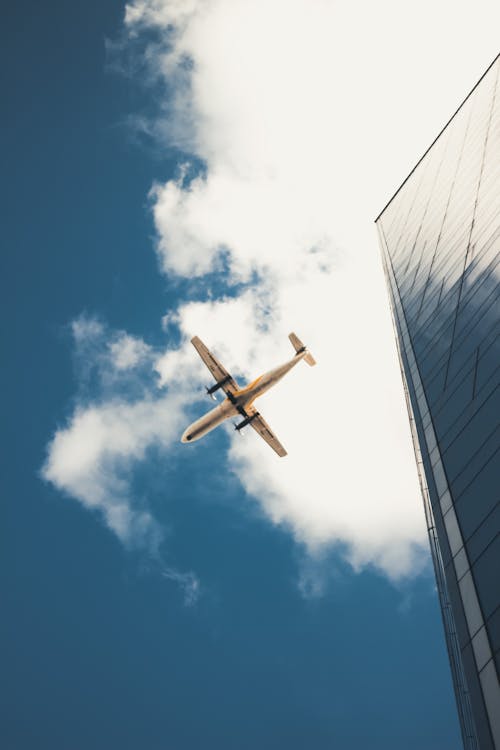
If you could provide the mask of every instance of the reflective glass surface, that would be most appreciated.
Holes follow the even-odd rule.
[[[424,496],[430,536],[436,529],[440,548],[433,553],[465,747],[500,750],[500,693],[498,679],[500,643],[500,282],[500,61],[498,57],[380,215],[377,222],[404,379],[409,398],[417,452],[422,456]],[[444,611],[450,603],[455,623],[449,627]],[[472,732],[466,714],[471,705],[476,732]],[[445,584],[440,590],[439,577],[441,567]],[[461,682],[460,670],[465,672],[466,689]]]

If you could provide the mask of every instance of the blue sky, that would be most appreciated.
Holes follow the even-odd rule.
[[[199,97],[186,121],[185,82],[177,67],[164,78],[161,49],[152,69],[138,63],[151,36],[165,31],[158,19],[131,44],[122,2],[54,3],[48,8],[32,3],[6,13],[1,51],[5,73],[3,167],[4,238],[2,256],[3,425],[2,518],[2,745],[11,748],[240,748],[456,748],[459,735],[439,611],[417,507],[404,513],[409,525],[395,542],[389,521],[404,488],[415,480],[390,473],[391,451],[366,505],[348,514],[370,483],[351,488],[341,471],[315,479],[317,466],[304,462],[302,486],[297,458],[279,467],[246,435],[237,441],[221,429],[196,447],[179,445],[177,439],[192,416],[203,413],[202,382],[210,382],[187,344],[190,334],[209,334],[244,377],[287,350],[282,332],[302,323],[328,378],[329,351],[307,294],[322,296],[356,274],[337,261],[349,255],[340,220],[336,243],[321,225],[326,208],[311,210],[306,235],[315,253],[288,255],[284,275],[255,250],[265,232],[281,251],[273,216],[253,215],[261,229],[247,246],[241,239],[237,201],[226,219],[217,206],[227,197],[227,164],[240,167],[247,182],[228,185],[248,203],[263,189],[262,175],[271,167],[278,176],[284,162],[263,162],[258,141],[253,164],[262,165],[262,174],[237,159],[254,140],[232,123],[233,111],[246,103],[223,99],[212,109]],[[296,434],[287,417],[290,396],[298,408],[315,387],[305,369],[265,411],[282,441],[296,456],[317,428],[318,412],[305,410]],[[385,196],[377,195],[369,222],[425,142],[415,140],[406,162],[386,176]],[[182,50],[204,39],[199,20],[176,19]],[[349,454],[349,466],[373,468],[361,442]],[[462,96],[482,71],[482,59],[475,58],[470,80],[455,83]],[[99,431],[82,435],[77,417],[97,416]],[[439,111],[423,128],[422,140],[444,122]],[[288,221],[288,249],[303,229]],[[309,176],[298,152],[295,165],[298,181]],[[208,70],[213,50],[208,46],[197,70]],[[53,439],[59,434],[65,453],[56,462]],[[288,322],[299,297],[307,302],[292,324]],[[126,367],[115,354],[132,341]],[[399,488],[387,506],[382,484]],[[275,209],[281,223],[295,198]],[[340,340],[345,348],[357,334],[356,326]],[[294,262],[310,286],[301,290]],[[402,440],[398,423],[388,445]],[[368,253],[378,257],[374,231]],[[187,263],[186,236],[195,237]],[[213,188],[212,213],[203,202]],[[263,315],[256,330],[248,315]],[[375,413],[370,440],[380,430]],[[202,91],[219,75],[215,66]],[[189,159],[188,177],[178,177]],[[123,48],[111,53],[109,39]],[[221,146],[212,135],[226,133]],[[117,60],[130,72],[116,72]],[[219,101],[216,85],[209,102]]]

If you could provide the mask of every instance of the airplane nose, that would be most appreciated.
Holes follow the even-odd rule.
[[[181,438],[181,442],[184,443],[190,442],[192,439],[192,434],[189,434],[189,429],[191,428],[188,428],[183,434]]]

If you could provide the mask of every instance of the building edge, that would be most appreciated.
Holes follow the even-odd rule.
[[[452,115],[426,150],[391,197],[387,202],[374,221],[377,223],[388,207],[396,197],[418,167],[428,154],[456,116],[489,72],[490,70],[496,63],[500,57],[500,53],[498,53],[487,68]]]

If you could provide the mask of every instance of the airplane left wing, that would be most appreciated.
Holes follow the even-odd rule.
[[[271,447],[280,457],[286,456],[287,452],[274,434],[265,420],[259,413],[252,409],[247,409],[252,419],[248,423]],[[255,417],[251,415],[255,413]]]
[[[191,339],[191,342],[219,385],[219,387],[223,389],[226,394],[232,394],[238,391],[238,385],[236,381],[214,356],[199,338],[196,336]]]

